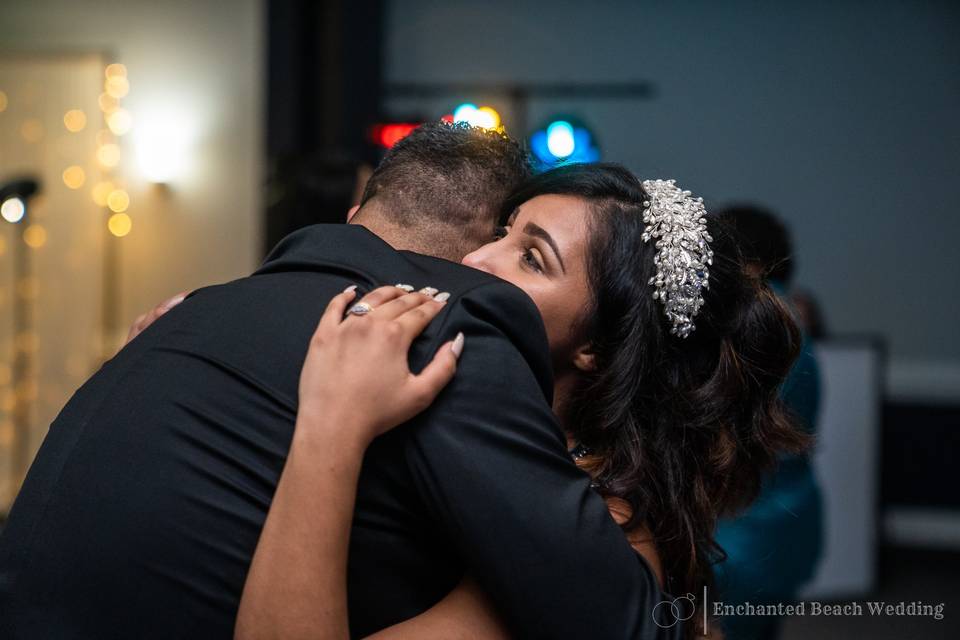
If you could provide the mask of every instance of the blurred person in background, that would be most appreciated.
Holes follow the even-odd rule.
[[[716,567],[718,592],[716,599],[728,604],[789,602],[796,599],[800,590],[813,576],[822,548],[822,497],[808,455],[788,455],[781,458],[777,470],[766,478],[758,499],[739,517],[721,520],[717,533],[717,539],[727,558]],[[754,275],[763,278],[780,297],[789,302],[794,272],[793,247],[788,229],[774,213],[759,207],[746,205],[728,207],[719,213],[735,230],[742,247],[746,268]],[[801,351],[782,388],[781,397],[800,423],[811,435],[815,435],[820,396],[820,375],[807,324],[804,329]],[[758,616],[725,616],[723,624],[727,640],[771,640],[778,637],[781,622],[778,617]]]

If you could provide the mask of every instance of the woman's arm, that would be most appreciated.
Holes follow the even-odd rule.
[[[347,551],[358,477],[365,449],[374,437],[404,422],[426,408],[453,375],[463,338],[445,344],[419,376],[410,373],[406,359],[410,344],[444,305],[423,294],[408,294],[394,287],[383,287],[363,298],[374,310],[363,316],[343,316],[354,295],[350,289],[332,300],[311,341],[301,375],[299,411],[292,444],[246,580],[235,631],[236,638],[348,639],[346,584]]]

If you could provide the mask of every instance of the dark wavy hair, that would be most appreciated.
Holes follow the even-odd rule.
[[[734,236],[717,216],[706,216],[715,258],[694,332],[684,340],[674,335],[649,282],[654,273],[655,242],[643,243],[643,202],[647,196],[640,181],[626,169],[616,164],[573,164],[532,177],[512,194],[502,209],[506,216],[522,203],[542,194],[576,195],[589,203],[588,285],[592,296],[578,331],[591,343],[595,367],[582,375],[561,416],[571,435],[593,451],[586,465],[604,496],[625,500],[632,510],[623,528],[628,531],[644,524],[651,531],[665,574],[665,590],[673,594],[697,593],[713,580],[711,564],[724,556],[713,537],[718,516],[731,514],[750,503],[759,492],[762,479],[783,452],[801,453],[809,445],[807,436],[794,423],[779,396],[779,388],[798,353],[801,337],[789,311],[764,282],[748,274]]]

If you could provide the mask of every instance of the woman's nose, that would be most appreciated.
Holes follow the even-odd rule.
[[[466,255],[462,260],[462,264],[483,271],[489,272],[489,269],[485,267],[486,263],[484,257],[484,253],[482,249],[478,249]]]

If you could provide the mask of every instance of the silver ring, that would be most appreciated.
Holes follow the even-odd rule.
[[[369,313],[373,310],[372,306],[365,302],[359,302],[354,305],[347,311],[347,315],[352,315],[361,316],[365,315]]]

